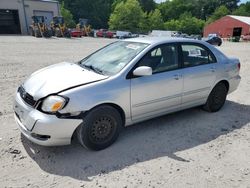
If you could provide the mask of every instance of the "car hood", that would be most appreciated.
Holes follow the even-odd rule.
[[[78,65],[74,63],[70,63],[65,62],[57,64],[56,64],[39,70],[35,72],[24,82],[23,86],[26,92],[33,96],[36,99],[38,99],[46,96],[50,94],[57,93],[63,90],[73,87],[86,84],[93,82],[99,81],[107,78],[109,76],[103,76],[105,75],[98,74],[90,70],[87,70]]]

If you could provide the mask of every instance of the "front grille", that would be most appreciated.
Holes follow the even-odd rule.
[[[36,102],[30,94],[26,92],[24,88],[21,86],[18,88],[18,92],[19,92],[22,99],[28,104],[32,106],[35,106]]]

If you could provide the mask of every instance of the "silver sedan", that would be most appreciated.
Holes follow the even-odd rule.
[[[122,127],[169,113],[201,105],[206,111],[215,112],[221,109],[225,102],[227,95],[237,89],[241,78],[239,77],[240,65],[239,59],[229,58],[210,44],[198,40],[154,37],[146,37],[124,40],[115,42],[99,50],[76,63],[70,63],[64,62],[41,69],[31,75],[17,90],[14,106],[15,119],[22,133],[30,140],[38,144],[46,146],[70,144],[72,136],[76,135],[81,145],[93,150],[101,150],[111,145],[117,138]]]

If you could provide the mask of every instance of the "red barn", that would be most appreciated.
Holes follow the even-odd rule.
[[[221,18],[210,24],[206,26],[205,26],[203,35],[206,37],[211,33],[215,33],[224,38],[232,37],[250,34],[250,17],[240,16],[227,15],[227,16]]]

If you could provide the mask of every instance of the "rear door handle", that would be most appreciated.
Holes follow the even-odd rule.
[[[175,74],[174,77],[175,80],[179,80],[182,76],[181,74]]]

